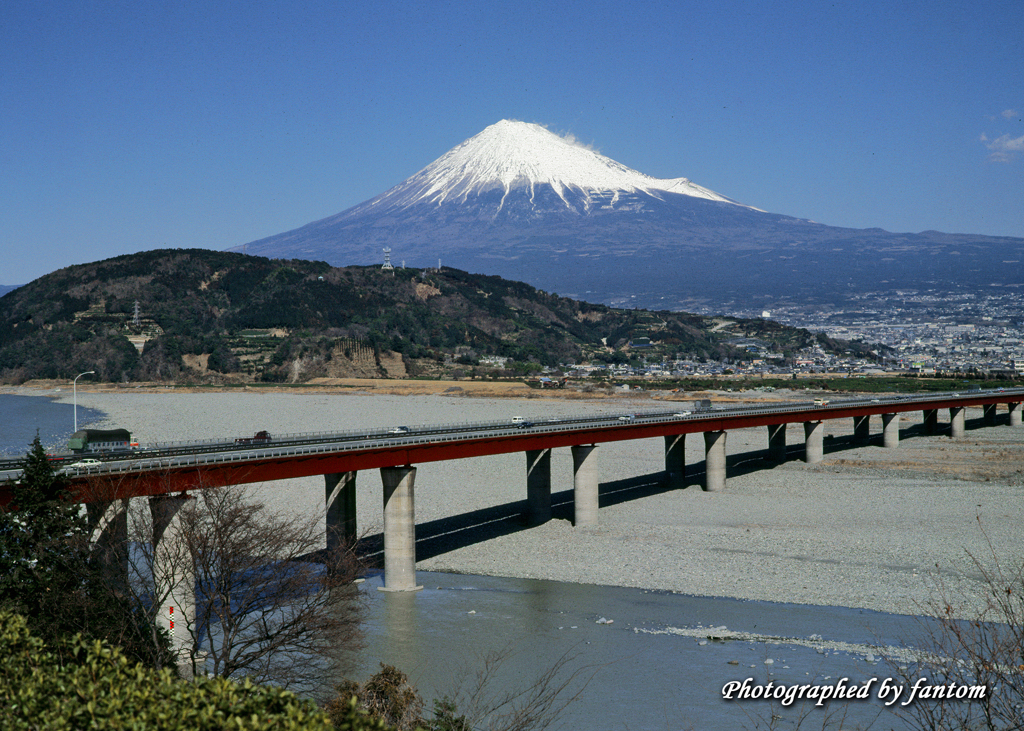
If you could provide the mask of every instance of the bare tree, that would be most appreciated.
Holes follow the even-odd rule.
[[[158,649],[168,634],[177,665],[188,675],[206,674],[224,677],[249,677],[256,683],[271,683],[284,687],[314,687],[319,681],[327,660],[336,656],[339,649],[359,646],[362,601],[353,582],[362,570],[352,545],[326,552],[322,516],[299,516],[273,512],[245,487],[199,489],[189,495],[163,499],[181,501],[168,509],[162,501],[133,500],[128,511],[128,546],[123,555],[124,578],[117,590],[127,593],[146,620],[136,627]]]
[[[469,731],[473,729],[492,731],[543,731],[559,721],[565,710],[581,696],[597,669],[593,666],[581,666],[576,663],[578,656],[570,650],[529,682],[510,678],[510,661],[514,654],[511,645],[502,650],[485,654],[473,672],[467,672],[464,680],[441,698],[434,701],[432,712],[424,719],[424,701],[403,672],[392,666],[381,663],[381,670],[363,684],[344,679],[336,688],[336,695],[324,708],[337,726],[341,728],[353,698],[366,713],[400,731]]]
[[[958,606],[962,603],[943,584],[939,585],[936,598],[927,606],[920,635],[914,643],[919,650],[916,662],[901,664],[889,661],[893,672],[904,684],[904,696],[909,697],[913,684],[926,677],[928,686],[943,686],[951,697],[923,698],[904,705],[904,698],[894,707],[913,727],[927,731],[951,729],[1024,729],[1024,559],[1008,565],[1000,560],[990,540],[991,561],[984,562],[968,553],[973,570],[979,575],[985,591],[984,605],[965,620]],[[979,689],[984,687],[984,694],[963,689]]]
[[[472,676],[445,697],[455,705],[471,729],[485,728],[489,731],[542,731],[556,723],[569,706],[577,701],[597,671],[598,667],[577,665],[578,655],[569,650],[531,681],[518,683],[508,681],[506,668],[515,652],[511,645],[502,650],[486,654]]]

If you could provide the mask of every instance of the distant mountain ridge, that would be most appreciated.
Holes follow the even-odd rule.
[[[700,301],[757,300],[773,297],[815,298],[841,290],[872,291],[912,287],[940,287],[955,282],[973,286],[1024,284],[1024,239],[934,232],[892,233],[877,228],[861,229],[837,228],[748,206],[683,178],[656,180],[534,124],[504,120],[463,142],[413,176],[376,197],[328,218],[232,249],[272,257],[322,259],[336,265],[379,263],[384,246],[392,249],[392,259],[423,267],[441,261],[459,268],[524,281],[547,290],[591,301],[677,309]]]

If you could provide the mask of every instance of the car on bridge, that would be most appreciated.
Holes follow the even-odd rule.
[[[64,469],[75,469],[95,467],[103,464],[101,460],[93,458],[86,458],[73,463],[63,468]]]
[[[272,438],[268,431],[263,430],[255,433],[253,437],[239,438],[235,440],[235,445],[260,445],[272,441]]]
[[[405,426],[397,426],[389,429],[388,432],[390,434],[408,434],[410,431],[409,427]]]

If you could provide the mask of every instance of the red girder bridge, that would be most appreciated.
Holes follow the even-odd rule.
[[[384,589],[394,591],[416,590],[414,484],[417,464],[517,452],[526,454],[527,513],[532,524],[551,518],[551,449],[570,447],[574,466],[574,521],[577,528],[597,525],[599,476],[595,453],[600,443],[636,439],[664,438],[665,473],[670,484],[681,484],[685,473],[684,439],[687,434],[702,433],[705,447],[704,490],[715,491],[726,487],[726,440],[729,430],[767,426],[768,458],[779,463],[787,458],[786,425],[804,423],[804,460],[811,464],[823,459],[823,421],[853,418],[855,440],[866,442],[870,436],[870,416],[881,415],[883,446],[894,449],[899,445],[901,412],[922,411],[925,434],[939,434],[939,411],[948,410],[950,420],[940,427],[954,439],[964,436],[966,407],[982,407],[984,425],[997,424],[997,406],[1005,404],[1009,425],[1020,426],[1024,388],[938,394],[868,397],[828,402],[783,403],[770,406],[716,408],[561,418],[544,421],[512,421],[309,435],[290,435],[255,445],[253,438],[179,444],[107,454],[99,465],[65,468],[78,501],[88,504],[96,541],[116,540],[125,527],[122,518],[128,498],[150,497],[162,534],[191,490],[324,474],[328,547],[355,538],[356,474],[363,470],[380,469],[384,493]],[[0,505],[10,501],[10,485],[0,487]]]

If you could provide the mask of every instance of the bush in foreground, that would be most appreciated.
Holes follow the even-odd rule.
[[[205,731],[263,729],[286,731],[328,731],[334,727],[346,731],[387,731],[387,726],[369,718],[352,704],[338,710],[333,722],[312,703],[286,690],[217,678],[201,678],[191,683],[178,680],[169,668],[158,671],[128,660],[121,651],[97,641],[89,642],[78,636],[64,645],[61,660],[46,643],[31,634],[22,616],[0,612],[0,718],[0,727],[12,731],[41,731],[73,729],[130,729],[166,731]]]
[[[344,725],[356,708],[362,709],[380,724],[379,728],[397,731],[472,731],[468,721],[458,714],[454,704],[447,698],[434,702],[433,718],[427,719],[422,716],[424,702],[405,674],[393,666],[381,663],[381,670],[362,685],[346,679],[336,687],[337,696],[327,704],[326,710],[336,729],[349,729]]]

